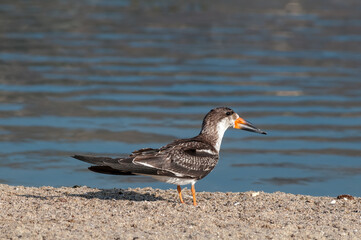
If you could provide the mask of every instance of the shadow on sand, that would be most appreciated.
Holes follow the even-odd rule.
[[[79,194],[70,193],[66,193],[56,192],[59,194],[47,196],[35,195],[18,195],[23,196],[29,198],[35,198],[45,200],[57,199],[61,201],[66,197],[79,197],[89,199],[93,199],[95,198],[103,200],[118,200],[141,201],[171,201],[158,196],[154,193],[150,193],[146,192],[147,191],[143,189],[138,192],[133,190],[117,189],[100,189],[96,192],[79,193]],[[80,186],[74,186],[74,188],[78,188]]]

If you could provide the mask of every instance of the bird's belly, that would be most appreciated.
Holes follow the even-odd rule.
[[[195,184],[197,180],[195,179],[184,178],[180,178],[164,176],[156,176],[152,175],[151,177],[159,181],[160,181],[172,184],[180,185]]]

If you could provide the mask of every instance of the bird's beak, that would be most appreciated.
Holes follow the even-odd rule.
[[[259,129],[250,123],[240,117],[236,119],[234,123],[234,128],[239,129],[245,130],[247,131],[254,132],[262,134],[267,134],[267,133]]]

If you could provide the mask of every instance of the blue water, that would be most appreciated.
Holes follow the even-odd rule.
[[[109,156],[125,156],[137,149],[147,147],[161,147],[176,138],[186,138],[198,135],[204,114],[216,106],[228,106],[258,127],[268,132],[267,136],[232,129],[226,132],[222,145],[219,163],[212,173],[196,185],[197,191],[238,191],[261,190],[266,192],[281,191],[298,194],[337,196],[341,194],[361,195],[361,3],[344,1],[294,1],[290,4],[280,0],[271,1],[262,0],[252,4],[236,1],[138,1],[137,5],[132,1],[86,0],[71,2],[56,0],[50,3],[38,0],[32,1],[2,0],[0,7],[0,183],[30,186],[64,186],[83,185],[102,188],[150,187],[167,189],[175,186],[157,182],[147,177],[102,175],[87,171],[88,164],[70,158],[74,154],[89,154]]]

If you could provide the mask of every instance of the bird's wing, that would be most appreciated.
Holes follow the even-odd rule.
[[[176,141],[160,149],[155,153],[150,151],[148,155],[144,152],[134,157],[133,162],[134,164],[157,169],[157,175],[173,176],[180,177],[202,178],[205,176],[214,168],[218,161],[218,153],[214,148],[214,147],[206,143],[192,139],[186,140]]]
[[[193,139],[184,139],[175,141],[159,149],[146,148],[135,151],[127,158],[118,158],[100,157],[77,155],[73,156],[74,158],[96,165],[89,168],[89,169],[96,172],[110,174],[119,174],[123,175],[136,174],[157,175],[186,178],[195,178],[199,179],[205,176],[214,168],[218,161],[218,154],[214,147],[209,144]]]
[[[94,164],[101,166],[105,166],[104,162],[114,162],[118,161],[119,158],[101,157],[96,156],[82,155],[73,155],[72,157],[79,160],[89,163]]]
[[[147,174],[151,175],[156,174],[156,169],[143,166],[137,165],[133,163],[133,157],[123,158],[119,158],[101,157],[81,155],[75,155],[71,157],[86,162],[93,164],[93,166],[89,167],[89,170],[100,173],[116,175],[126,175],[143,174]]]

